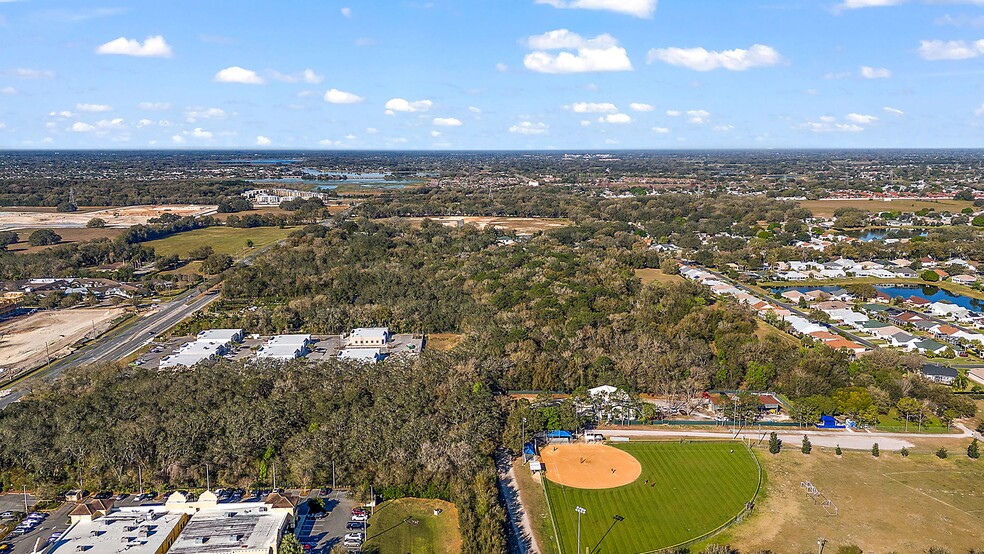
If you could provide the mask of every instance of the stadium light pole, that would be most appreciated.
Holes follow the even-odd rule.
[[[580,554],[581,538],[581,516],[586,513],[586,509],[580,506],[576,506],[575,510],[578,515],[577,540],[577,554]]]

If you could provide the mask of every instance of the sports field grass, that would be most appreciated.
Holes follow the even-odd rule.
[[[914,212],[924,209],[934,209],[939,212],[945,211],[958,212],[964,208],[972,206],[972,202],[966,201],[958,201],[950,199],[930,200],[835,200],[826,199],[822,200],[800,201],[800,207],[808,209],[817,217],[832,217],[835,211],[840,208],[852,207],[876,213],[889,211]]]
[[[177,234],[166,238],[145,243],[154,248],[156,253],[160,255],[176,254],[185,259],[190,251],[205,245],[211,246],[215,253],[231,255],[238,258],[244,251],[248,254],[287,237],[295,229],[274,227],[241,228],[223,227],[211,227]],[[251,240],[254,248],[246,249],[246,240]]]
[[[363,552],[381,554],[404,554],[408,552],[423,554],[457,554],[461,549],[461,540],[456,505],[439,500],[410,498],[404,498],[385,502],[375,509],[375,515],[371,518],[366,542],[363,547]],[[443,510],[436,517],[433,513],[435,509]]]
[[[582,551],[586,545],[594,552],[623,553],[640,553],[654,551],[690,541],[716,529],[741,512],[747,502],[753,498],[759,486],[759,469],[753,456],[741,443],[723,442],[684,443],[672,442],[612,444],[637,458],[643,467],[643,474],[632,484],[610,489],[593,490],[565,487],[544,480],[551,511],[564,554],[576,553],[577,525],[575,506],[583,506],[587,511],[581,521]],[[624,516],[624,521],[614,522],[614,515]]]

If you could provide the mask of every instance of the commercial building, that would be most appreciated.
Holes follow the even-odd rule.
[[[162,358],[159,367],[163,369],[179,367],[191,367],[198,363],[223,355],[231,349],[234,344],[240,342],[243,337],[243,329],[213,329],[200,332],[196,340],[181,347],[176,353]]]
[[[383,327],[379,328],[361,328],[353,329],[349,335],[345,340],[345,344],[349,347],[384,347],[393,338],[388,328]]]
[[[338,358],[342,360],[350,360],[368,363],[375,363],[383,360],[385,355],[380,348],[346,348],[338,351]]]
[[[191,518],[189,514],[178,512],[170,512],[159,506],[145,508],[137,507],[114,510],[95,518],[91,517],[75,520],[65,533],[47,549],[46,554],[56,554],[84,552],[88,554],[116,554],[122,552],[137,554],[164,554],[168,551]]]
[[[179,493],[172,494],[165,505],[167,509],[190,514],[190,519],[167,554],[275,554],[286,529],[293,521],[296,515],[297,498],[290,495],[272,494],[263,502],[219,504],[216,495],[207,490],[196,502],[187,502],[184,496]]]
[[[309,353],[308,347],[312,341],[311,335],[278,335],[270,338],[266,344],[258,349],[257,354],[257,359],[291,360],[305,356]]]

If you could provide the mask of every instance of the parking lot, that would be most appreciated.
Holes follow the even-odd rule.
[[[13,545],[12,554],[31,554],[34,550],[35,545],[40,540],[40,546],[44,545],[48,538],[55,532],[64,532],[68,527],[69,519],[68,515],[75,506],[75,503],[65,503],[53,512],[39,525],[30,532],[18,537],[6,539],[6,541]],[[20,510],[23,510],[22,496]]]
[[[337,545],[342,545],[344,534],[354,532],[345,528],[351,518],[351,510],[358,504],[343,491],[334,491],[325,499],[325,507],[329,515],[320,519],[308,518],[297,533],[301,542],[313,546],[309,552],[320,554],[327,554]]]

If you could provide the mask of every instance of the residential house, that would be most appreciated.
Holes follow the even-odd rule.
[[[928,379],[941,384],[948,385],[952,385],[956,380],[960,373],[953,368],[939,364],[929,364],[924,364],[921,370],[921,374]]]

